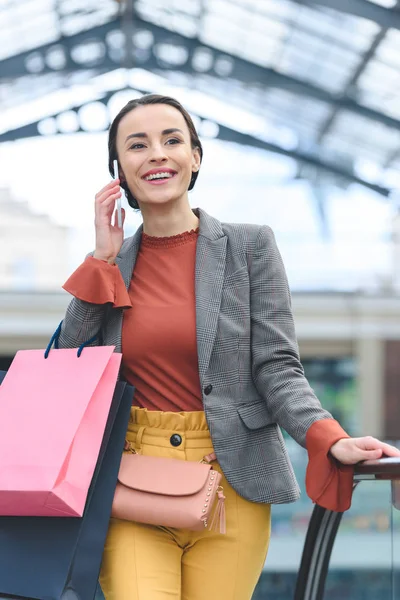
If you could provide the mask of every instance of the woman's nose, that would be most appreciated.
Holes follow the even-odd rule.
[[[161,146],[159,147],[155,147],[152,152],[150,157],[150,161],[152,162],[156,162],[158,163],[167,161],[167,157],[163,148]]]

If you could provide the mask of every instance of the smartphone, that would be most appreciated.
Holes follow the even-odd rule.
[[[117,209],[117,219],[118,227],[122,229],[122,220],[121,201],[121,197],[117,199],[116,211]],[[114,175],[115,179],[119,179],[118,162],[119,161],[115,160],[113,162],[114,171]]]

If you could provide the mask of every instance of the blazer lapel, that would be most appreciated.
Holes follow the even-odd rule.
[[[198,357],[200,381],[202,382],[208,367],[217,329],[224,278],[227,238],[222,229],[221,223],[200,209],[196,209],[196,214],[200,217],[199,233],[196,250],[195,285],[196,309],[196,329]]]

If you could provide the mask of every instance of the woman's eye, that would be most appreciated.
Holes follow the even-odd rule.
[[[131,147],[130,145],[130,149],[140,149],[144,147],[144,144],[140,143],[134,143],[134,145],[133,143]]]
[[[171,138],[167,140],[167,143],[170,144],[176,144],[181,142],[181,140],[177,138]]]

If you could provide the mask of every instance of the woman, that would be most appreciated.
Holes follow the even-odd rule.
[[[226,498],[227,533],[223,535],[206,530],[201,532],[164,528],[111,518],[100,578],[106,600],[250,600],[266,557],[270,535],[270,505],[297,500],[298,488],[278,424],[309,451],[307,490],[313,500],[340,511],[350,507],[353,470],[335,461],[349,465],[365,459],[400,455],[396,449],[370,437],[352,439],[321,406],[305,378],[299,358],[284,268],[271,231],[267,226],[221,223],[200,209],[191,210],[187,192],[194,187],[202,161],[202,147],[189,115],[175,99],[150,94],[128,103],[115,118],[109,132],[109,168],[113,174],[113,160],[118,159],[120,180],[113,180],[95,196],[96,249],[63,286],[76,297],[70,302],[59,343],[65,347],[76,347],[101,331],[102,344],[113,345],[123,353],[122,376],[136,388],[126,441],[140,453],[196,461],[215,449]],[[115,204],[120,195],[119,184],[124,189],[130,206],[142,212],[143,224],[132,238],[123,241],[123,229],[111,223]]]

